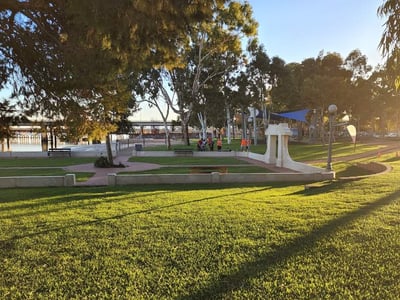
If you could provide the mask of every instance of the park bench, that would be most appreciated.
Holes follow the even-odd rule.
[[[49,157],[55,154],[68,155],[70,158],[71,156],[71,148],[49,148],[47,153]]]
[[[219,172],[220,173],[228,173],[228,168],[225,166],[194,166],[190,168],[192,174],[207,173]]]
[[[191,149],[176,149],[175,151],[174,149],[174,154],[177,156],[193,156],[193,150]]]

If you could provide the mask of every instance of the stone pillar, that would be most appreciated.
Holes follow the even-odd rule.
[[[66,174],[64,178],[64,186],[74,186],[76,181],[75,174]]]
[[[117,180],[117,174],[115,173],[109,173],[108,175],[107,173],[108,185],[111,186],[116,186]]]
[[[289,136],[287,135],[279,135],[278,138],[278,153],[276,162],[276,166],[280,167],[284,167],[284,163],[291,159],[288,150],[288,144]]]
[[[265,155],[266,159],[266,163],[275,164],[276,162],[277,138],[277,136],[275,135],[267,135],[267,149]]]
[[[214,183],[220,183],[220,178],[221,174],[218,172],[212,172],[211,175],[211,182]]]
[[[291,132],[289,128],[287,123],[281,123],[277,125],[274,124],[270,125],[266,131],[267,141],[267,149],[265,155],[265,163],[275,163],[277,167],[284,167],[285,163],[291,161],[291,159],[288,150],[288,142]]]

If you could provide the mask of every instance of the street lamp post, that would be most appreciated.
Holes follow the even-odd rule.
[[[333,132],[333,124],[336,112],[337,112],[337,107],[335,104],[331,104],[328,108],[329,118],[329,137],[328,152],[327,165],[326,169],[329,171],[332,171],[332,152]]]
[[[235,130],[236,122],[236,118],[234,115],[233,120],[233,124],[232,129],[233,135],[233,139],[235,139]]]
[[[249,134],[247,138],[247,141],[251,141],[252,131],[251,124],[253,121],[254,117],[250,116],[248,119],[248,125],[249,129],[248,127]],[[252,143],[248,143],[247,145],[249,150],[250,148],[250,144]],[[254,140],[253,144],[257,144],[255,142],[255,136],[254,138],[253,136]]]

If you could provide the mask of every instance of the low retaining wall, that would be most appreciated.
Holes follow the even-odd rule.
[[[364,169],[373,173],[380,173],[385,171],[389,168],[385,165],[380,163],[374,162],[370,162],[368,163],[357,163],[357,167]]]
[[[208,174],[142,174],[118,175],[114,173],[108,175],[108,185],[112,186],[127,185],[160,184],[182,184],[201,183],[205,184],[220,183],[256,183],[279,182],[302,182],[306,183],[330,180],[334,179],[334,173],[328,172],[308,174],[290,173],[230,173],[224,174],[215,172]]]
[[[124,175],[108,174],[108,185],[155,184],[179,184],[202,183],[255,183],[278,182],[301,182],[308,183],[335,179],[335,172],[297,162],[290,160],[289,164],[284,166],[285,168],[292,169],[295,173],[247,173],[243,174],[237,173],[233,173],[223,174],[216,172],[209,174],[142,174]],[[193,157],[244,157],[263,162],[265,162],[265,155],[250,152],[232,151],[208,151],[204,152],[198,151],[193,151]],[[176,156],[174,152],[170,151],[133,151],[132,156],[153,157],[171,157]]]
[[[5,177],[1,177],[0,182],[0,188],[4,188],[27,187],[52,187],[75,186],[75,174],[67,174],[64,176],[27,176]]]
[[[259,161],[265,163],[266,158],[265,154],[260,154],[251,152],[243,151],[224,151],[220,152],[216,151],[207,151],[203,152],[199,151],[193,151],[193,157],[243,157],[248,158]],[[326,170],[322,168],[312,166],[307,164],[294,161],[290,159],[285,161],[284,168],[290,169],[297,172],[311,174],[317,173],[317,174],[326,172]],[[137,151],[133,150],[132,156],[143,157],[173,157],[178,156],[172,151]],[[331,179],[335,179],[333,174]]]

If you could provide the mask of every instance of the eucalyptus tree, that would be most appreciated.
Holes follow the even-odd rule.
[[[198,121],[201,125],[203,138],[206,138],[206,130],[210,125],[220,129],[227,126],[227,124],[231,118],[231,107],[226,89],[227,85],[229,85],[229,78],[236,76],[239,69],[243,68],[244,60],[244,56],[240,54],[241,50],[235,48],[235,51],[225,51],[227,52],[212,55],[204,62],[204,66],[199,78],[202,85],[197,97],[198,101],[194,101],[193,110],[197,115]]]
[[[400,2],[396,0],[385,0],[379,7],[377,11],[378,15],[382,17],[386,17],[385,28],[380,41],[379,46],[381,50],[383,56],[387,58],[388,68],[396,70],[396,74],[393,80],[397,89],[400,89],[400,74],[399,76],[400,65]]]
[[[242,39],[246,37],[251,38],[255,36],[257,24],[253,19],[250,5],[246,2],[242,3],[235,1],[227,1],[226,5],[215,4],[209,6],[213,11],[213,19],[199,22],[192,26],[187,36],[188,42],[185,46],[180,48],[179,54],[181,59],[181,64],[173,68],[164,67],[156,68],[162,80],[160,87],[173,112],[179,116],[183,130],[185,143],[189,144],[188,125],[195,110],[204,116],[204,108],[210,106],[212,101],[221,101],[221,99],[206,98],[204,90],[216,90],[222,92],[224,82],[223,77],[234,71],[241,62],[242,58]]]
[[[120,48],[125,49],[126,46],[128,50],[126,53],[132,53],[133,57],[129,56],[128,64],[134,71],[138,69],[136,66],[152,68],[159,65],[160,78],[167,79],[171,86],[174,85],[174,91],[177,96],[176,103],[179,103],[174,113],[178,113],[182,121],[182,125],[186,130],[191,111],[191,107],[190,99],[196,98],[202,85],[198,82],[204,58],[203,52],[205,48],[201,39],[205,35],[198,28],[207,28],[208,24],[212,24],[216,17],[214,13],[220,11],[227,14],[226,18],[231,17],[229,14],[235,14],[237,9],[237,5],[230,3],[228,12],[224,5],[224,1],[193,2],[189,1],[185,10],[185,5],[179,2],[179,10],[175,7],[178,3],[173,1],[168,1],[173,3],[172,7],[164,8],[165,4],[159,3],[156,7],[156,11],[162,15],[157,17],[157,22],[154,23],[152,19],[146,16],[141,25],[145,24],[143,40],[126,45],[123,43],[118,44]],[[191,90],[187,90],[182,78],[181,66],[187,66],[183,73],[196,67],[194,78],[190,85]],[[181,13],[173,17],[172,22],[164,23],[162,12],[171,14],[176,11]],[[193,48],[198,49],[198,66],[188,57],[188,52],[193,52]],[[164,100],[168,102],[169,107],[176,108],[173,104],[173,99],[164,91],[163,96]],[[154,8],[151,9],[142,2],[142,12],[153,12]],[[146,64],[140,64],[134,61],[139,58],[141,62],[146,61]],[[211,51],[215,51],[219,43],[216,43]],[[155,29],[153,23],[161,27]],[[155,39],[159,45],[153,45]],[[161,91],[165,86],[161,84]],[[136,13],[129,16],[133,18]],[[165,28],[167,28],[167,34],[165,34]],[[135,49],[129,49],[132,45]],[[186,77],[183,80],[191,80]],[[223,36],[221,32],[219,38]],[[152,105],[157,105],[154,101]],[[188,109],[186,104],[189,102]],[[244,23],[243,26],[249,26]],[[174,34],[170,37],[168,34]],[[230,26],[234,26],[226,22]]]
[[[19,111],[15,104],[10,103],[10,101],[6,100],[0,103],[0,136],[1,150],[5,151],[4,142],[6,142],[8,151],[10,149],[10,140],[14,135],[15,131],[11,130],[11,126],[16,125],[22,122],[26,122],[27,120],[26,116]]]
[[[338,53],[329,53],[325,55],[321,51],[317,58],[308,58],[303,60],[301,64],[295,63],[286,64],[282,61],[271,64],[271,73],[275,83],[271,93],[274,106],[282,110],[293,110],[306,108],[311,109],[315,112],[312,118],[315,127],[321,136],[324,136],[323,126],[316,126],[324,123],[323,115],[329,104],[334,103],[339,107],[341,112],[346,111],[350,111],[354,106],[355,97],[357,92],[364,92],[368,91],[366,81],[371,69],[366,63],[366,57],[362,55],[359,51],[355,50],[349,54],[345,61],[342,58]]]
[[[303,66],[299,63],[289,63],[284,65],[283,69],[281,70],[279,78],[271,92],[272,96],[272,99],[275,104],[275,109],[282,110],[289,110],[302,109],[309,106],[308,102],[302,98],[303,71]]]
[[[237,112],[240,113],[240,126],[242,130],[242,138],[247,138],[247,118],[250,112],[248,110],[249,107],[255,107],[256,103],[260,101],[259,96],[261,95],[260,88],[260,82],[253,80],[249,72],[249,68],[245,68],[235,76],[229,79],[229,83],[224,89],[224,96],[227,102],[227,107],[228,111],[232,111],[233,115],[235,116]],[[228,121],[228,127],[230,124]],[[231,121],[230,118],[227,120]]]
[[[316,59],[307,59],[302,62],[303,67],[303,81],[301,91],[302,103],[308,103],[309,108],[316,108],[324,111],[332,102],[342,109],[345,103],[346,87],[349,77],[349,72],[343,68],[343,59],[338,53],[329,53],[324,56],[322,52]]]
[[[382,52],[382,55],[387,58],[385,72],[385,77],[389,78],[390,81],[395,83],[394,84],[396,91],[389,92],[389,94],[386,100],[391,100],[387,110],[396,115],[392,117],[397,121],[397,131],[400,132],[399,124],[400,114],[398,107],[399,98],[398,91],[400,88],[400,19],[400,5],[399,1],[393,0],[386,0],[378,9],[378,14],[382,17],[386,17],[385,28],[380,41],[379,46]],[[395,110],[390,110],[392,108]]]
[[[372,68],[367,61],[367,56],[362,54],[360,50],[356,49],[349,53],[349,55],[345,58],[343,67],[349,72],[349,78],[348,80],[349,86],[347,90],[347,96],[346,101],[347,105],[345,108],[348,115],[352,117],[351,123],[352,122],[359,126],[366,126],[370,119],[373,90],[373,82],[370,78],[373,72]]]
[[[131,68],[158,65],[175,66],[179,61],[177,50],[181,48],[192,23],[211,19],[213,11],[211,4],[222,5],[225,0],[185,1],[124,1],[88,0],[84,1],[70,0],[34,1],[3,0],[0,4],[0,59],[2,70],[8,71],[2,73],[2,84],[8,81],[13,83],[15,72],[19,72],[33,83],[42,85],[44,89],[54,92],[56,83],[60,83],[60,90],[67,83],[73,86],[89,85],[104,80],[106,67],[123,71],[125,66]]]
[[[369,125],[375,130],[382,134],[390,130],[400,132],[400,113],[399,104],[400,92],[393,84],[393,70],[389,69],[390,63],[385,66],[381,66],[374,71],[369,79],[371,87],[372,93],[370,102],[368,106],[369,111],[365,113],[368,117]]]
[[[131,82],[132,96],[136,104],[145,103],[150,107],[155,107],[158,111],[163,121],[164,125],[165,134],[167,149],[171,149],[170,132],[167,124],[171,109],[170,103],[172,102],[173,95],[170,94],[168,88],[164,84],[162,73],[159,69],[144,69],[136,74],[135,76],[131,76]]]
[[[193,23],[210,20],[213,15],[212,5],[222,6],[227,0],[183,1],[155,1],[93,0],[79,1],[75,0],[31,1],[3,0],[0,4],[0,68],[2,72],[0,87],[11,83],[16,95],[24,97],[26,101],[42,114],[59,115],[66,119],[74,119],[70,124],[82,124],[78,119],[85,117],[90,126],[82,126],[88,128],[98,125],[108,132],[113,128],[119,114],[124,114],[130,98],[127,81],[130,72],[144,67],[159,66],[171,67],[181,64],[179,50],[188,43],[187,35]],[[81,114],[75,114],[80,110],[85,112]]]
[[[262,128],[266,129],[269,122],[269,117],[267,121],[267,106],[271,100],[270,91],[274,86],[278,75],[276,72],[275,65],[280,63],[280,59],[277,56],[270,59],[265,50],[262,44],[251,51],[249,51],[250,55],[249,61],[246,67],[246,74],[248,78],[246,85],[247,85],[248,94],[247,99],[244,99],[240,102],[242,106],[242,124],[244,131],[242,135],[246,138],[246,122],[252,120],[254,136],[254,144],[257,144],[259,129]],[[257,117],[257,112],[262,112],[263,116],[263,122],[258,122]],[[243,104],[247,104],[246,109],[249,110],[249,117],[246,121],[247,116],[244,112]]]
[[[260,45],[253,49],[250,49],[249,54],[249,60],[246,66],[246,72],[249,79],[248,84],[249,93],[252,97],[252,105],[258,108],[261,106],[264,100],[267,95],[267,87],[274,85],[274,81],[275,75],[272,70],[273,69],[272,65],[271,60],[267,54],[263,45]],[[277,61],[277,57],[273,57],[272,61]]]

